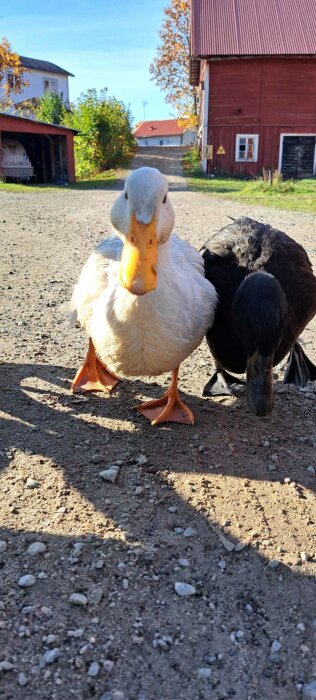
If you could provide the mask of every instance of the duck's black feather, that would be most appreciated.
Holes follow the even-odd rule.
[[[245,371],[247,362],[247,350],[236,326],[233,309],[235,299],[243,280],[254,272],[262,271],[274,276],[278,282],[286,299],[287,309],[284,320],[284,327],[279,346],[275,348],[274,364],[279,363],[291,349],[297,339],[316,312],[316,279],[312,271],[312,267],[306,252],[300,245],[284,233],[271,227],[248,218],[240,218],[213,235],[205,245],[204,258],[206,278],[215,286],[219,297],[219,303],[213,326],[207,333],[207,339],[211,350],[218,364],[231,371],[241,373]],[[266,302],[259,290],[252,303],[252,313],[256,315],[256,310]],[[273,303],[273,299],[266,297],[267,310]]]

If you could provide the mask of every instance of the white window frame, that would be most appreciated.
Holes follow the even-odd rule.
[[[14,73],[10,72],[8,72],[7,77],[7,79],[10,89],[16,89],[17,83],[17,77]],[[10,86],[10,81],[12,81],[12,85]]]
[[[257,162],[258,160],[259,134],[248,134],[238,133],[236,134],[235,151],[235,162],[244,163],[248,163]],[[239,142],[242,137],[246,139],[251,138],[254,140],[254,156],[252,159],[246,158],[239,158],[239,147],[240,143]]]
[[[58,80],[55,78],[44,77],[43,80],[43,93],[44,95],[46,91],[45,87],[45,83],[48,83],[48,88],[47,92],[58,94]],[[52,90],[51,88],[53,82],[55,85],[55,90]]]

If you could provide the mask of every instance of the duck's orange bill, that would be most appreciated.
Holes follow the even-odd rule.
[[[123,287],[136,295],[143,295],[155,289],[157,284],[157,266],[158,248],[156,219],[155,215],[149,224],[140,223],[133,213],[129,231],[124,244],[121,260],[120,275],[120,281]]]

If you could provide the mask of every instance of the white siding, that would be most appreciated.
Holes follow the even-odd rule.
[[[197,141],[197,131],[187,130],[182,135],[168,136],[142,137],[136,138],[137,144],[142,147],[155,147],[164,146],[162,147],[189,146],[194,145]]]
[[[137,144],[144,147],[156,147],[162,146],[166,147],[175,146],[182,146],[182,138],[180,134],[176,136],[163,136],[159,137],[159,136],[143,138],[136,138]]]
[[[189,130],[189,129],[184,132],[182,145],[185,146],[191,146],[196,144],[197,142],[197,130]]]
[[[209,110],[210,90],[210,67],[208,62],[205,66],[204,83],[203,107],[202,128],[202,168],[205,173],[207,170],[207,158],[205,153],[208,142],[208,114]]]
[[[44,80],[57,80],[57,89],[56,91],[60,96],[63,92],[62,96],[65,103],[69,103],[68,76],[56,73],[46,73],[41,71],[33,70],[24,74],[24,78],[29,82],[29,86],[23,89],[22,93],[11,95],[14,104],[26,100],[33,98],[38,98],[44,94]]]

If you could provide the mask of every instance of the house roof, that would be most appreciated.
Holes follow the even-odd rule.
[[[184,127],[179,127],[177,119],[170,119],[168,120],[164,120],[144,121],[140,123],[133,133],[136,138],[145,138],[166,136],[181,135],[185,131]]]
[[[14,107],[16,108],[14,109],[29,108],[34,108],[33,109],[38,106],[40,99],[39,97],[32,97],[20,101],[15,103]]]
[[[33,70],[37,70],[50,73],[55,73],[69,76],[74,77],[73,74],[58,66],[50,62],[36,59],[23,56],[20,56],[20,61],[22,66],[29,69]]]
[[[197,57],[264,55],[316,55],[316,0],[191,0],[191,55]]]
[[[74,134],[78,134],[79,132],[78,130],[64,126],[65,125],[58,125],[50,123],[44,122],[29,118],[23,117],[18,116],[3,112],[0,112],[0,132],[1,130],[1,118],[11,119],[12,120],[29,123],[33,125],[37,125],[37,124],[42,126],[53,127],[57,129],[69,131],[73,132]]]

